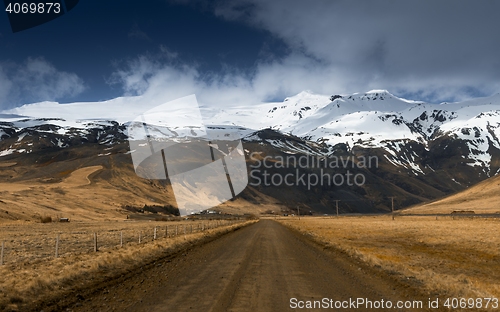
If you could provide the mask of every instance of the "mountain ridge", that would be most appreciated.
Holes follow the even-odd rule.
[[[200,106],[206,127],[221,132],[237,132],[247,150],[263,152],[267,155],[307,155],[311,157],[331,157],[335,155],[377,155],[381,167],[363,171],[370,176],[370,184],[362,189],[316,189],[314,196],[306,189],[294,188],[299,194],[295,201],[305,201],[315,211],[330,211],[330,199],[338,197],[360,202],[341,209],[347,211],[365,211],[365,206],[378,211],[388,210],[387,193],[396,193],[400,198],[398,208],[433,199],[462,190],[500,172],[500,94],[462,102],[434,104],[398,98],[385,90],[373,90],[368,92],[345,95],[322,95],[304,91],[281,102],[262,103],[252,106],[214,107]],[[108,157],[113,146],[126,143],[128,139],[142,139],[130,137],[127,128],[131,121],[150,107],[142,105],[141,97],[119,98],[104,102],[62,104],[42,102],[0,112],[0,160],[9,161],[23,155],[38,154],[91,144],[101,147],[94,157]],[[167,134],[175,139],[183,132],[161,123],[154,122],[147,125],[156,140]],[[256,188],[258,192],[278,199],[282,203],[293,208],[293,191],[286,197],[268,188]],[[133,150],[123,150],[119,153],[133,153]],[[375,185],[385,184],[380,188]]]

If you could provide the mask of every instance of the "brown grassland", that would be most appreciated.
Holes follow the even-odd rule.
[[[59,172],[53,169],[55,177],[23,179],[23,171],[35,172],[31,165],[23,166],[18,165],[7,167],[11,171],[0,170],[0,172],[22,180],[13,182],[6,179],[0,179],[0,224],[21,220],[38,222],[40,217],[49,216],[53,218],[66,217],[74,221],[113,221],[126,219],[127,211],[122,208],[124,205],[141,206],[145,204],[152,205],[160,203],[169,203],[172,196],[168,189],[152,185],[147,181],[138,180],[132,175],[122,174],[122,170],[111,171],[100,165],[90,166]],[[115,174],[119,177],[107,179],[107,175]]]
[[[0,227],[0,241],[5,240],[5,247],[4,265],[0,266],[0,311],[23,311],[36,304],[95,284],[114,278],[155,261],[182,248],[188,244],[195,244],[209,238],[218,236],[257,221],[218,220],[220,221],[186,221],[176,222],[150,222],[146,221],[120,222],[82,222],[38,224],[13,224]],[[99,251],[94,253],[93,232],[98,232]],[[59,257],[55,258],[55,238],[60,235]],[[124,247],[120,248],[120,232],[123,232]],[[157,227],[157,240],[153,240],[154,227]],[[168,224],[169,236],[165,237],[165,228]],[[138,243],[139,232],[143,243]],[[173,237],[177,225],[178,235]],[[194,231],[191,235],[191,225]]]
[[[83,164],[79,160],[51,163],[40,167],[14,162],[0,162],[0,242],[5,241],[4,265],[0,266],[0,310],[23,311],[39,302],[62,296],[116,277],[149,264],[166,255],[174,253],[188,244],[194,244],[256,221],[248,221],[231,224],[221,221],[224,226],[197,233],[202,221],[157,222],[153,221],[125,221],[130,212],[122,208],[127,205],[137,207],[173,203],[173,193],[170,187],[157,182],[139,179],[133,173],[128,155],[117,154],[107,157],[92,158]],[[477,213],[500,213],[499,176],[485,181],[462,192],[441,200],[404,210],[393,221],[390,216],[374,216],[329,218],[325,217],[280,218],[280,222],[309,236],[326,247],[340,250],[388,272],[413,281],[427,291],[430,296],[500,297],[500,218],[478,218],[439,216],[410,216],[402,214],[448,214],[455,210],[471,210]],[[240,214],[245,212],[262,213],[268,210],[281,211],[280,203],[255,191],[251,197],[228,202],[218,207],[221,212]],[[72,222],[39,223],[42,217],[68,217]],[[171,236],[177,224],[180,236],[165,238],[165,228],[168,224]],[[99,252],[93,252],[93,232],[98,232]],[[60,238],[58,259],[54,257],[57,234]],[[153,230],[157,225],[159,239],[152,241]],[[120,235],[123,231],[124,248],[120,248]],[[183,233],[184,225],[188,226],[187,235]],[[141,232],[142,244],[137,242]],[[189,233],[193,225],[195,233]]]
[[[121,154],[106,157],[100,157],[96,160],[103,162],[103,165],[95,165],[91,162],[86,164],[70,163],[64,165],[57,163],[40,168],[33,167],[32,163],[24,165],[8,162],[0,162],[0,224],[16,223],[20,220],[38,222],[44,217],[50,217],[54,219],[61,217],[68,218],[72,221],[96,222],[105,221],[122,221],[130,214],[123,206],[142,207],[146,205],[177,205],[170,185],[163,185],[157,181],[142,179],[137,176],[129,163],[123,164],[128,158]],[[250,213],[257,214],[268,209],[280,210],[280,206],[270,197],[256,193],[251,201],[240,198],[220,205],[217,209],[223,213],[236,214]],[[42,172],[40,177],[32,177],[38,171]],[[158,214],[159,219],[163,215]]]
[[[460,217],[397,216],[394,221],[390,216],[337,217],[330,218],[322,217],[298,217],[281,218],[280,222],[309,236],[324,246],[341,250],[372,265],[380,267],[390,274],[401,274],[404,278],[412,279],[433,297],[441,296],[457,296],[469,298],[488,297],[500,298],[500,219],[468,218]]]
[[[227,220],[208,220],[211,216],[198,221],[186,220],[176,222],[142,221],[137,219],[161,220],[166,219],[178,219],[164,212],[153,213],[146,211],[142,213],[131,212],[123,207],[166,206],[175,202],[171,187],[156,181],[141,179],[134,173],[129,154],[118,153],[103,157],[95,157],[94,153],[101,152],[90,147],[82,151],[74,151],[78,157],[70,157],[61,161],[50,160],[39,163],[21,158],[16,162],[0,161],[0,243],[4,241],[4,265],[0,266],[0,311],[23,311],[40,302],[75,291],[134,270],[167,254],[174,253],[186,244],[195,244],[244,225],[243,221],[234,224]],[[241,214],[245,212],[258,212],[268,208],[253,205],[245,200],[239,199],[220,206],[220,211]],[[93,232],[98,233],[99,252],[94,252]],[[201,231],[202,225],[206,229],[209,221],[212,227],[218,223],[222,227]],[[59,257],[55,258],[56,238],[59,234]],[[154,226],[158,227],[158,240],[153,241]],[[69,218],[70,222],[54,222],[60,218]],[[169,238],[164,238],[167,224],[169,228]],[[178,226],[178,237],[171,237],[175,232],[175,226]],[[124,248],[119,247],[122,232]],[[138,244],[140,232],[142,243]],[[184,236],[184,224],[187,232]],[[195,233],[191,234],[191,225]],[[255,199],[267,201],[259,197]]]
[[[474,211],[474,213],[489,214],[499,214],[500,218],[500,175],[485,180],[475,185],[460,192],[432,202],[418,205],[405,209],[400,212],[403,214],[448,214],[454,211]]]

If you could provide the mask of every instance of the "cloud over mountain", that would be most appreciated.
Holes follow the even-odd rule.
[[[411,95],[436,102],[447,100],[460,100],[481,95],[490,95],[500,87],[500,65],[498,58],[500,43],[493,32],[500,27],[500,21],[495,15],[500,8],[499,2],[414,1],[311,1],[291,1],[239,0],[235,1],[218,1],[213,10],[215,15],[228,20],[244,23],[269,32],[286,43],[291,52],[281,59],[268,63],[259,63],[257,71],[264,77],[272,77],[272,81],[291,94],[307,88],[322,93],[327,93],[327,89],[350,93],[360,90],[382,88],[391,90],[400,95]],[[300,83],[303,87],[298,91],[295,85]],[[316,83],[312,87],[308,85],[308,81]]]
[[[76,74],[58,70],[50,63],[43,58],[28,58],[23,63],[19,64],[11,62],[6,62],[0,63],[0,105],[4,108],[12,107],[21,104],[20,99],[26,102],[35,102],[52,100],[56,100],[66,96],[73,96],[79,94],[84,91],[85,85],[82,79]]]

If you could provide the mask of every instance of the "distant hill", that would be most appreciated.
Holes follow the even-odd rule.
[[[479,213],[492,214],[500,213],[500,176],[496,176],[485,180],[473,186],[458,193],[430,203],[420,205],[401,211],[404,214],[448,214],[454,212],[472,211],[477,214]]]
[[[134,171],[127,144],[123,143],[110,146],[88,143],[66,148],[46,148],[37,152],[11,155],[0,158],[0,222],[20,220],[31,221],[39,221],[41,217],[47,216],[53,218],[68,218],[73,221],[126,220],[128,216],[132,218],[153,219],[172,216],[176,204],[173,193],[167,180],[148,180],[139,178]],[[275,200],[255,191],[248,194],[247,199],[241,198],[223,205],[217,210],[235,214],[250,213],[258,214],[273,207]],[[266,206],[255,206],[255,202],[266,204]],[[144,205],[154,207],[154,209],[143,209]]]

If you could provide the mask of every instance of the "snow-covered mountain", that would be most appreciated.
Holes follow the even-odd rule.
[[[384,90],[375,90],[347,95],[320,95],[305,91],[286,99],[282,102],[264,103],[248,106],[217,107],[201,106],[201,113],[206,126],[239,132],[245,141],[266,143],[289,153],[303,153],[330,156],[340,143],[349,151],[374,149],[381,152],[382,157],[395,168],[416,176],[422,176],[450,165],[451,160],[475,169],[481,180],[499,172],[500,130],[500,94],[457,103],[431,104],[399,98]],[[0,156],[21,153],[32,153],[41,148],[55,147],[62,148],[88,142],[110,145],[127,140],[127,126],[134,118],[150,108],[150,103],[145,104],[141,97],[123,97],[104,102],[61,104],[50,102],[32,104],[0,112]],[[258,132],[264,129],[271,129],[285,136],[262,139]],[[467,184],[467,176],[449,175],[454,182]]]
[[[421,159],[428,158],[408,149],[409,142],[413,142],[423,147],[424,152],[430,152],[431,147],[435,147],[435,143],[447,138],[463,143],[464,150],[457,151],[468,166],[479,167],[488,176],[498,173],[498,166],[492,163],[492,159],[500,148],[500,94],[485,98],[481,98],[457,103],[430,104],[402,99],[395,96],[384,90],[374,90],[366,93],[326,96],[304,92],[286,99],[281,103],[268,103],[249,107],[238,107],[219,111],[209,110],[205,113],[214,124],[231,124],[253,129],[269,128],[305,139],[310,142],[326,145],[327,149],[318,153],[329,155],[336,144],[345,144],[351,149],[356,147],[369,148],[382,148],[385,152],[384,157],[396,166],[408,169],[417,175],[433,170],[430,164],[423,165]]]

